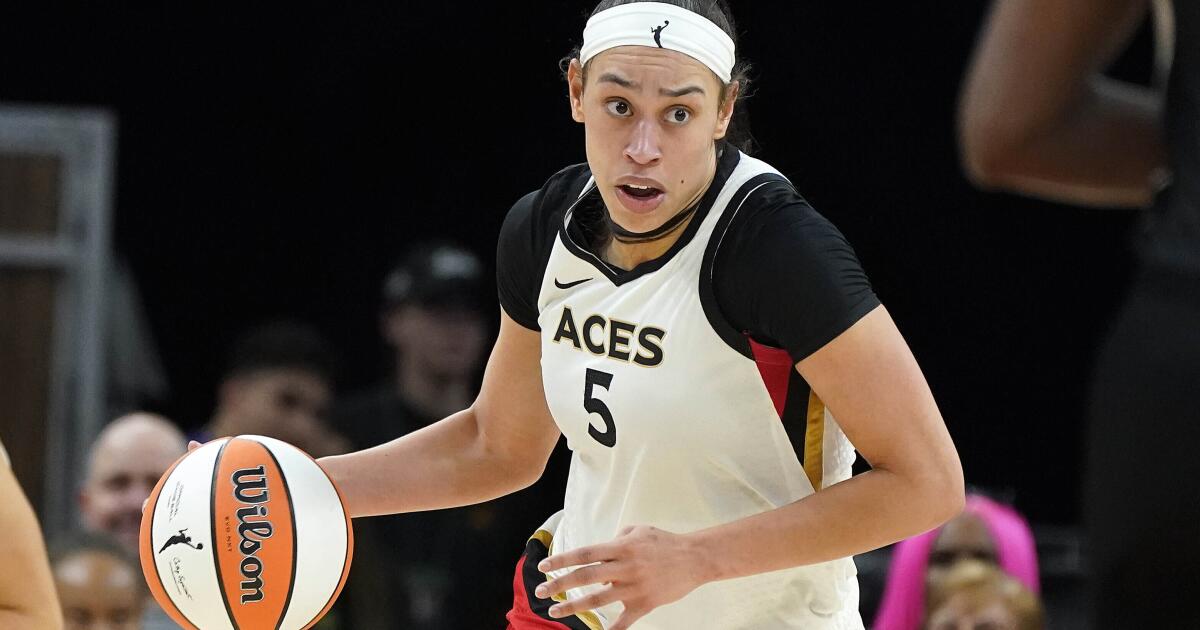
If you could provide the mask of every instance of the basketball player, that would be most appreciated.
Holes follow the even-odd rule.
[[[59,630],[64,626],[42,535],[32,508],[11,470],[7,454],[0,442],[0,541],[0,558],[4,559],[4,570],[0,572],[0,628],[28,628],[32,630]]]
[[[1137,245],[1140,273],[1099,354],[1092,386],[1086,503],[1094,586],[1094,622],[1098,628],[1200,627],[1200,610],[1193,602],[1200,576],[1200,462],[1193,450],[1197,414],[1194,396],[1200,369],[1200,2],[1155,2],[1161,61],[1170,58],[1170,40],[1176,42],[1165,98],[1159,90],[1126,84],[1101,76],[1100,71],[1123,46],[1146,13],[1149,0],[1003,0],[995,4],[965,88],[962,107],[962,139],[967,168],[983,185],[1079,204],[1099,206],[1150,206]]]
[[[561,430],[574,450],[564,507],[534,534],[518,567],[509,628],[675,629],[861,628],[852,555],[930,529],[954,515],[963,505],[962,471],[954,448],[921,371],[842,235],[807,204],[782,175],[725,140],[745,77],[736,59],[733,20],[715,1],[635,2],[604,1],[588,22],[581,51],[567,69],[571,114],[584,127],[588,162],[559,172],[512,208],[501,231],[498,255],[501,325],[479,396],[469,408],[415,433],[370,450],[322,460],[355,516],[430,509],[488,500],[527,486],[538,478]],[[850,479],[854,443],[874,469]]]

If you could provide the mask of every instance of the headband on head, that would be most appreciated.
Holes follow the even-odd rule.
[[[709,68],[725,83],[730,82],[735,60],[735,46],[731,38],[713,22],[691,11],[674,5],[658,2],[634,2],[602,11],[589,19],[584,31],[584,40],[579,60],[583,65],[599,53],[615,47],[631,45],[656,47],[677,51],[692,57]]]

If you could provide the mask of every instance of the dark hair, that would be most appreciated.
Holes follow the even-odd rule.
[[[296,369],[311,373],[328,382],[332,382],[335,371],[335,362],[332,351],[324,337],[311,326],[294,322],[277,322],[258,327],[238,339],[233,346],[225,374],[226,378],[243,375],[261,370],[282,369]]]
[[[654,1],[674,5],[702,16],[715,24],[732,39],[736,48],[738,39],[736,24],[726,2],[722,0],[601,0],[592,11],[593,16],[601,12],[618,6],[640,2]],[[738,55],[731,73],[731,83],[735,81],[739,83],[738,102],[726,133],[725,140],[731,145],[748,154],[752,153],[755,143],[750,131],[748,115],[743,102],[749,95],[751,65]],[[576,46],[559,64],[564,74],[571,61],[580,57],[580,47]],[[719,96],[719,102],[724,102],[727,95],[728,84],[723,84]]]

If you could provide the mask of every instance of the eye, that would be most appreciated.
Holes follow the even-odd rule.
[[[680,124],[687,123],[690,119],[691,115],[690,111],[682,107],[674,107],[669,110],[667,118],[669,122]]]
[[[612,100],[605,104],[606,109],[612,114],[619,117],[625,117],[629,115],[631,108],[629,104],[622,100]]]

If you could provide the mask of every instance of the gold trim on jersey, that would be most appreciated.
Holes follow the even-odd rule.
[[[825,417],[826,407],[815,392],[810,391],[807,415],[803,467],[815,491],[822,490],[823,472],[823,450]]]

